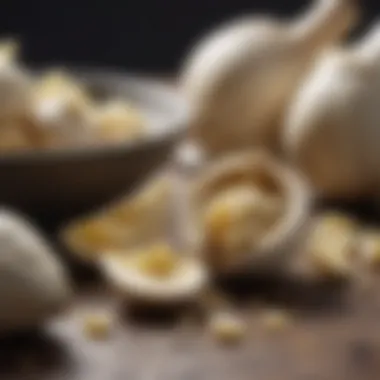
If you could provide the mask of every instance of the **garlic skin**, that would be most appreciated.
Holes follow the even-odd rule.
[[[202,263],[194,257],[178,255],[177,259],[171,258],[167,260],[160,258],[152,258],[156,261],[148,262],[153,259],[148,255],[155,255],[154,251],[164,249],[171,249],[164,246],[147,245],[146,247],[138,248],[121,254],[119,253],[104,255],[99,262],[100,266],[106,277],[114,287],[130,301],[143,304],[164,306],[186,302],[195,300],[207,283],[208,277],[206,269]],[[170,253],[168,255],[177,255],[177,253]],[[146,260],[146,263],[142,263],[141,260]]]
[[[298,244],[303,231],[308,221],[311,203],[311,194],[307,185],[301,177],[291,169],[279,162],[275,158],[263,151],[244,152],[226,157],[208,167],[196,182],[193,192],[193,224],[198,227],[198,235],[195,241],[198,246],[195,250],[200,252],[216,272],[229,272],[241,269],[246,266],[256,270],[281,268]],[[211,231],[207,226],[207,211],[212,203],[222,194],[230,189],[235,193],[221,200],[226,206],[228,224],[224,224],[225,212],[214,214],[210,221],[220,221],[220,225],[216,224],[216,233],[223,236],[215,240]],[[206,210],[206,225],[204,218]],[[259,189],[259,193],[254,193]]]
[[[378,24],[360,42],[349,48],[341,48],[327,53],[318,63],[296,95],[290,108],[285,123],[283,141],[285,151],[294,164],[304,173],[320,195],[329,198],[350,198],[373,195],[379,185],[379,176],[378,163],[380,159],[377,145],[380,135],[378,124],[380,117],[380,111],[377,100],[380,96],[380,28]]]
[[[270,148],[278,147],[280,121],[288,104],[289,97],[297,88],[314,59],[327,47],[342,39],[356,22],[356,8],[351,0],[316,0],[315,5],[305,14],[291,22],[286,23],[263,17],[246,17],[229,23],[212,32],[198,43],[185,61],[180,80],[183,89],[192,107],[191,133],[211,156],[262,144]]]
[[[0,215],[0,332],[6,332],[34,327],[44,322],[66,306],[71,296],[71,289],[65,271],[56,254],[34,227],[20,216],[13,212],[2,209]]]

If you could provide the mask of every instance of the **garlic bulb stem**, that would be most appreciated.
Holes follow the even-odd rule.
[[[355,0],[317,0],[304,12],[293,21],[290,27],[295,40],[302,41],[309,49],[313,49],[330,44],[331,45],[339,41],[342,37],[356,22],[358,12],[356,8]]]
[[[372,68],[380,70],[380,21],[378,21],[372,29],[365,36],[354,49],[356,55],[361,58],[362,62],[365,62],[369,66],[374,67]]]

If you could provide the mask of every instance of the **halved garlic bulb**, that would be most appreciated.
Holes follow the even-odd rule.
[[[149,180],[131,194],[108,205],[96,212],[73,221],[63,228],[60,232],[61,239],[67,248],[81,258],[92,261],[105,252],[112,250],[120,250],[129,248],[134,244],[159,236],[166,227],[171,179],[166,173],[161,173]]]
[[[289,244],[293,245],[308,215],[309,207],[309,194],[306,186],[300,178],[291,170],[266,153],[259,151],[242,153],[227,157],[210,166],[197,182],[194,194],[196,213],[194,221],[200,226],[199,231],[201,245],[200,250],[217,270],[229,270],[253,262],[258,266],[265,263],[277,264],[281,262],[280,258]]]
[[[180,303],[193,300],[200,294],[207,282],[207,272],[202,262],[194,257],[182,255],[176,252],[167,243],[153,243],[129,251],[112,253],[103,256],[100,260],[100,265],[111,284],[130,299],[139,303],[160,304],[165,304]]]

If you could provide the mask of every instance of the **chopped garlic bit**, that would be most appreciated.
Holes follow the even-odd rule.
[[[218,312],[210,316],[209,326],[209,330],[212,335],[214,339],[221,343],[226,344],[235,344],[241,342],[244,338],[247,328],[246,324],[237,316],[230,312]]]
[[[84,332],[87,337],[95,340],[104,339],[108,338],[111,331],[112,326],[113,322],[111,316],[104,314],[97,314],[95,313],[87,315],[84,319]]]
[[[277,197],[265,193],[257,187],[253,186],[237,186],[220,193],[212,198],[205,209],[203,220],[205,232],[206,245],[219,251],[219,258],[227,265],[239,260],[240,253],[245,254],[249,254],[262,239],[281,214],[283,208],[281,203]]]
[[[314,268],[320,273],[326,275],[336,277],[347,277],[352,273],[353,267],[353,255],[356,247],[357,239],[357,234],[355,222],[348,217],[338,214],[327,214],[320,217],[315,224],[308,238],[306,249]]]
[[[266,330],[270,332],[281,332],[287,329],[290,325],[292,321],[290,314],[284,311],[278,310],[274,310],[266,312],[263,318],[263,325]]]
[[[116,142],[139,138],[144,135],[145,128],[145,121],[140,112],[129,104],[124,101],[113,101],[105,104],[97,110],[95,123],[97,132],[102,141]]]

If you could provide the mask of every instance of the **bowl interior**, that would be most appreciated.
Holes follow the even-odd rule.
[[[74,70],[69,72],[86,86],[97,99],[117,98],[126,99],[142,111],[147,118],[148,133],[146,138],[120,144],[78,148],[70,148],[24,151],[0,156],[0,203],[16,208],[31,215],[44,224],[58,222],[98,207],[137,186],[152,172],[163,164],[170,154],[172,149],[182,134],[187,124],[187,109],[183,100],[175,91],[157,81],[142,77],[117,73],[86,69]]]

